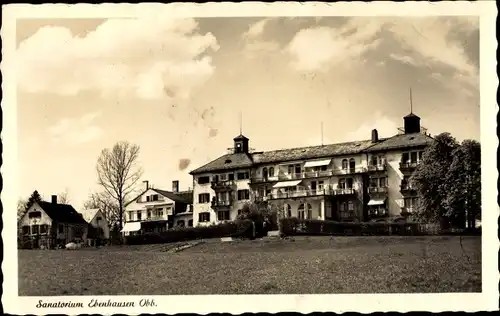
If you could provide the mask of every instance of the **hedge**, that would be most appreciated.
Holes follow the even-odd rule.
[[[212,238],[231,237],[235,238],[242,237],[251,237],[252,231],[252,221],[248,220],[236,220],[238,221],[224,223],[216,225],[201,227],[193,227],[177,228],[158,233],[147,233],[140,235],[125,236],[125,243],[130,245],[147,244],[169,243],[173,242],[184,241],[207,238]]]
[[[354,236],[373,235],[420,235],[425,234],[422,230],[421,224],[409,222],[344,222],[316,220],[302,220],[295,218],[286,218],[281,220],[283,235],[350,235]]]

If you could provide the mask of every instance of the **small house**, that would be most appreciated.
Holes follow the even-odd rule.
[[[86,209],[81,211],[82,216],[86,221],[89,224],[87,238],[87,244],[90,246],[94,246],[99,245],[106,242],[110,237],[110,227],[108,221],[101,210],[97,208],[93,209]]]

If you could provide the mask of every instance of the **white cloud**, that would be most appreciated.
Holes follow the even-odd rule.
[[[111,19],[98,26],[96,30],[83,37],[74,36],[68,29],[61,27],[44,27],[32,36],[21,43],[17,52],[18,82],[20,88],[29,92],[49,92],[73,95],[83,90],[94,89],[101,91],[104,95],[135,96],[144,98],[187,97],[192,90],[209,79],[214,70],[211,58],[205,55],[210,49],[216,51],[219,47],[216,39],[211,33],[197,34],[197,22],[192,19],[175,20],[159,18],[149,19]]]
[[[349,133],[345,136],[346,141],[351,140],[366,140],[371,138],[371,132],[373,129],[377,129],[379,138],[390,137],[397,134],[399,125],[390,119],[386,117],[379,112],[378,112],[367,121],[361,125],[358,129],[353,132]]]
[[[364,52],[375,47],[379,44],[379,40],[375,36],[380,29],[378,25],[368,20],[362,21],[358,19],[351,19],[343,28],[317,27],[303,29],[298,32],[287,46],[284,51],[290,55],[292,67],[299,71],[316,71],[321,70],[326,71],[330,69],[333,65],[352,60],[363,60],[362,56]]]
[[[103,134],[103,130],[99,127],[93,124],[95,120],[101,113],[90,113],[78,119],[63,118],[56,124],[48,128],[48,133],[54,142],[59,142],[63,141],[77,144],[86,143],[98,138]]]
[[[263,36],[265,28],[270,20],[269,18],[265,18],[249,26],[249,28],[242,36],[244,43],[244,54],[249,58],[255,58],[258,54],[274,52],[278,51],[280,47],[279,43],[276,41],[264,40]]]

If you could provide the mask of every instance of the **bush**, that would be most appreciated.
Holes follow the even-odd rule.
[[[353,236],[372,235],[418,235],[422,233],[417,223],[401,222],[345,222],[314,220],[300,220],[296,218],[286,218],[282,220],[282,226],[283,234],[288,235],[349,235]]]
[[[242,237],[250,237],[252,230],[252,220],[236,220],[238,221],[224,223],[216,225],[201,227],[188,227],[172,229],[161,233],[147,233],[142,235],[126,236],[125,239],[125,243],[130,245],[147,244],[169,243],[173,242],[184,241],[207,238],[212,238],[231,237],[235,238]]]

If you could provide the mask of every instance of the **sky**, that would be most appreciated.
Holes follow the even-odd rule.
[[[447,131],[459,140],[479,138],[479,20],[474,17],[441,17],[420,18],[366,17],[297,17],[169,19],[26,19],[17,21],[17,54],[18,158],[20,177],[19,198],[27,198],[36,188],[45,199],[66,191],[75,209],[81,209],[89,194],[101,190],[97,184],[96,161],[101,151],[119,141],[127,141],[140,146],[139,162],[144,172],[142,179],[158,188],[170,190],[172,180],[180,180],[180,189],[192,187],[190,171],[226,153],[241,130],[250,140],[250,147],[258,151],[321,144],[322,133],[324,143],[369,139],[371,130],[377,128],[380,137],[392,136],[403,123],[402,117],[410,112],[410,87],[412,92],[413,111],[432,135]]]

